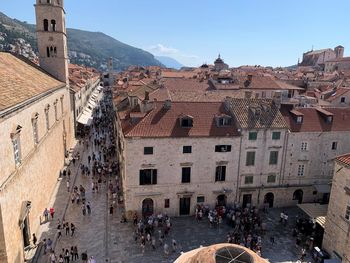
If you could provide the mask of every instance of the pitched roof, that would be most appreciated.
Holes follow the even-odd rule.
[[[350,167],[350,153],[349,153],[347,154],[346,154],[336,157],[336,160],[341,163],[347,165],[349,165]]]
[[[278,108],[271,99],[249,99],[231,98],[227,98],[225,101],[227,106],[230,111],[235,117],[241,128],[249,129],[272,128],[288,128],[287,124],[284,119]]]
[[[233,124],[229,126],[221,127],[217,127],[215,120],[215,116],[221,114],[226,114],[223,103],[215,102],[172,102],[171,106],[168,110],[163,107],[164,103],[160,102],[154,102],[154,106],[152,110],[145,115],[140,121],[132,123],[129,117],[122,121],[123,132],[126,137],[222,137],[239,135],[236,128]],[[189,128],[180,127],[180,117],[185,115],[193,116],[193,127]]]
[[[296,123],[295,119],[288,108],[284,107],[280,110],[285,119],[288,124],[289,128],[292,132],[319,132],[342,131],[350,131],[350,108],[323,108],[333,116],[333,120],[331,123],[327,123],[322,113],[318,109],[314,108],[297,108],[297,111],[303,114],[303,119],[302,123]]]
[[[25,101],[49,90],[64,86],[65,84],[57,80],[42,69],[28,60],[20,58],[12,54],[4,52],[0,52],[0,95],[1,93],[0,102],[0,110],[3,110]]]

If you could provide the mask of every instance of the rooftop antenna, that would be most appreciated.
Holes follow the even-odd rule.
[[[314,48],[314,45],[312,45],[312,52]]]

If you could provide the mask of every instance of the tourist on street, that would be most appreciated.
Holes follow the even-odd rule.
[[[74,260],[80,259],[79,258],[77,246],[74,246],[73,250],[74,252]]]
[[[62,254],[60,254],[59,257],[58,262],[60,263],[64,263],[64,259]]]
[[[73,236],[75,232],[75,226],[72,222],[71,224],[71,236]]]
[[[51,207],[50,210],[51,219],[55,218],[54,217],[54,215],[55,211],[53,207]]]
[[[91,215],[91,206],[90,201],[89,203],[88,201],[86,206],[88,214]]]
[[[57,259],[54,251],[51,251],[50,254],[49,259],[50,257],[50,262],[52,263],[56,263],[56,261]]]
[[[68,179],[66,182],[67,191],[69,192],[70,190],[70,183]]]
[[[52,242],[50,238],[49,237],[46,241],[46,251],[51,251],[52,246]]]
[[[83,263],[87,263],[88,258],[87,251],[83,252],[81,255],[82,261]]]
[[[37,238],[35,234],[36,233],[33,233],[32,237],[33,235],[32,240],[34,247],[36,247]]]
[[[66,249],[65,252],[64,256],[65,262],[65,263],[69,263],[70,261],[70,254],[68,249]]]
[[[167,243],[165,243],[164,246],[164,251],[165,255],[169,255],[169,247]]]
[[[173,252],[175,252],[177,248],[177,245],[175,239],[172,239],[172,248]]]
[[[91,256],[88,262],[89,263],[96,263],[96,261],[93,256]]]
[[[70,249],[71,261],[75,260],[74,259],[74,248],[72,245]]]
[[[109,210],[110,215],[113,215],[113,205],[111,203]]]
[[[48,220],[48,218],[49,212],[47,208],[46,207],[43,213],[45,220],[46,223]]]
[[[67,221],[65,224],[65,230],[66,236],[70,234],[70,229],[69,224]]]

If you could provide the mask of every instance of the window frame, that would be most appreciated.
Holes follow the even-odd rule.
[[[248,140],[251,141],[256,141],[257,139],[257,134],[259,133],[255,132],[252,131],[248,133]]]
[[[140,169],[139,172],[139,185],[156,185],[157,183],[157,169]],[[147,176],[149,176],[149,178],[143,178]],[[149,174],[146,174],[146,172],[149,172]]]
[[[331,146],[331,150],[337,150],[338,141],[337,143],[337,141],[333,141]]]
[[[192,146],[190,145],[186,145],[184,146],[183,147],[183,154],[188,154],[192,153]],[[186,149],[188,150],[185,150]]]
[[[344,217],[345,219],[346,220],[350,222],[350,198],[348,202],[349,203],[347,203]]]
[[[224,182],[226,179],[226,165],[218,165],[217,167],[216,165],[215,174],[215,182]]]
[[[246,154],[246,166],[255,166],[255,151],[247,151]],[[251,157],[253,158],[248,158]]]
[[[152,146],[153,147],[149,146],[145,146],[147,147],[144,147],[144,155],[153,155],[154,153],[154,147]],[[148,152],[147,150],[151,150],[150,149],[152,150]]]
[[[308,142],[302,141],[301,143],[300,150],[304,152],[307,151],[308,151]]]
[[[305,164],[298,164],[298,168],[297,175],[300,176],[304,176],[305,174]]]
[[[181,183],[185,184],[185,183],[189,184],[187,183],[191,183],[191,167],[182,167],[181,182]]]
[[[192,128],[193,126],[193,119],[188,117],[183,117],[185,118],[181,118],[180,125],[181,123],[181,127],[186,128]],[[183,124],[187,123],[186,124],[186,125]]]
[[[345,97],[341,97],[340,103],[345,103],[346,101],[345,102],[346,98]]]
[[[244,177],[245,179],[244,180],[244,184],[253,184],[254,182],[254,176],[252,175],[248,175]],[[252,179],[250,180],[247,179]]]
[[[37,115],[33,118],[32,119],[32,123],[33,137],[34,143],[36,146],[39,142],[38,126],[38,117]]]
[[[12,140],[13,154],[16,167],[20,166],[22,162],[21,144],[20,137],[20,133],[17,133],[13,135],[11,139]]]
[[[278,163],[278,161],[279,151],[270,151],[269,160],[269,165],[277,165]]]
[[[279,131],[274,131],[276,132],[272,132],[272,140],[280,140],[281,136],[281,132]],[[279,136],[274,136],[277,135]]]
[[[276,174],[270,173],[272,174],[268,174],[267,179],[267,183],[275,183],[276,181],[276,176],[277,178]],[[272,177],[274,180],[271,180]]]
[[[164,208],[170,208],[170,200],[171,199],[168,198],[164,199]]]
[[[197,196],[197,200],[196,198],[197,203],[204,203],[205,201],[205,196]],[[199,200],[203,200],[204,201],[201,201]],[[199,199],[199,198],[200,198],[201,199]],[[204,199],[202,199],[202,198],[203,198]]]
[[[232,148],[232,145],[215,145],[215,152],[231,152]]]

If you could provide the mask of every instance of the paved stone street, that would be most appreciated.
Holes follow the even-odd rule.
[[[131,222],[121,223],[122,206],[117,208],[113,214],[109,214],[109,207],[112,201],[112,196],[105,182],[97,194],[92,192],[92,176],[81,175],[80,164],[88,164],[88,155],[92,156],[92,152],[99,156],[99,148],[95,147],[93,143],[89,141],[89,147],[85,144],[78,144],[75,150],[80,152],[80,159],[75,165],[71,164],[69,168],[72,170],[70,189],[68,193],[66,184],[67,178],[62,178],[58,183],[50,205],[56,209],[56,217],[52,220],[41,225],[39,239],[50,238],[55,241],[57,237],[57,218],[73,224],[77,227],[74,236],[68,235],[62,229],[62,237],[54,243],[56,255],[62,254],[62,248],[70,250],[71,246],[78,246],[79,258],[82,252],[87,251],[88,256],[94,256],[98,263],[103,262],[111,262],[115,263],[134,262],[152,263],[157,262],[172,262],[180,255],[181,251],[185,252],[203,246],[225,242],[227,233],[233,229],[224,222],[220,227],[210,228],[206,217],[199,223],[192,217],[185,217],[171,218],[172,226],[171,230],[164,242],[171,246],[171,240],[175,239],[177,243],[177,250],[166,256],[163,250],[163,246],[159,245],[157,228],[155,232],[157,240],[156,249],[152,249],[151,244],[146,243],[146,248],[143,254],[139,240],[135,243],[133,234],[134,228]],[[300,255],[300,248],[295,247],[295,240],[292,236],[292,229],[297,215],[301,211],[297,208],[286,209],[289,215],[289,224],[285,226],[278,222],[281,209],[271,209],[268,214],[262,214],[263,221],[267,223],[268,230],[262,241],[262,256],[272,262],[296,262]],[[92,211],[91,215],[83,215],[81,201],[79,205],[70,201],[71,193],[73,185],[82,185],[86,190],[86,200],[91,202]],[[48,263],[48,255],[41,255],[38,262]],[[272,236],[276,239],[274,245],[269,241]]]

